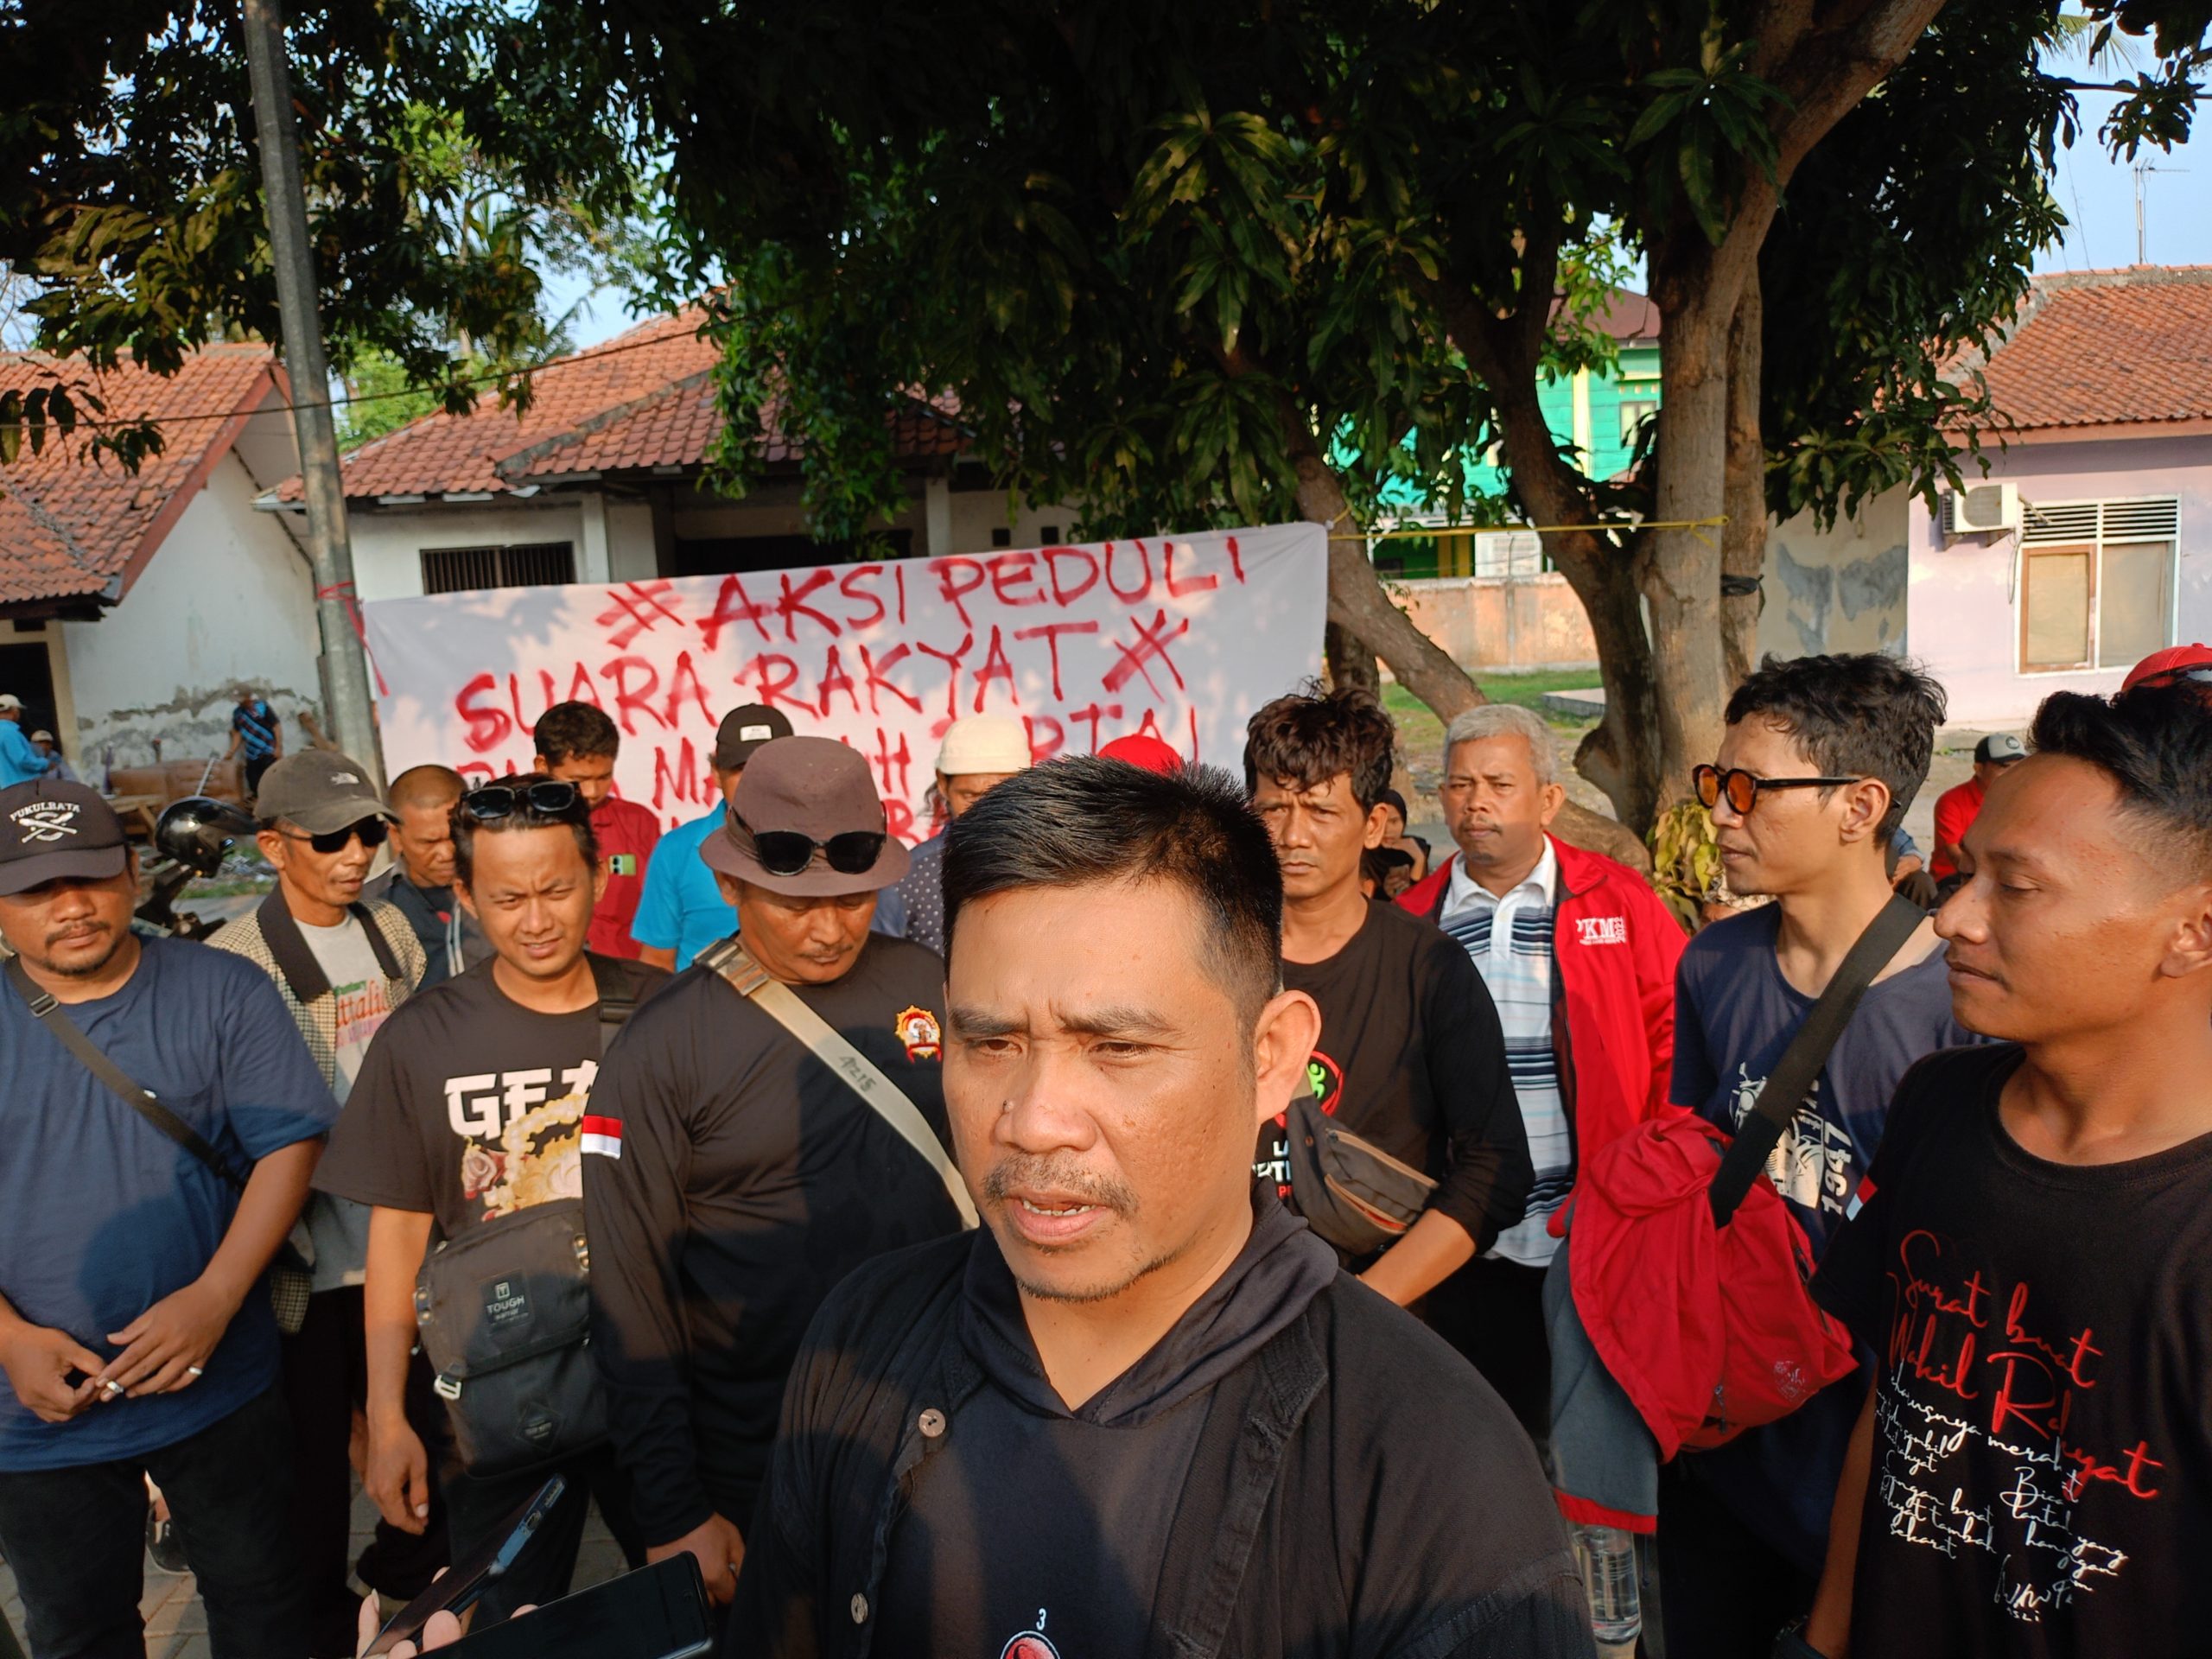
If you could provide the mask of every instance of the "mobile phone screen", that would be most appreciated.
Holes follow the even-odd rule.
[[[457,1562],[398,1613],[380,1631],[363,1659],[386,1654],[398,1641],[416,1636],[431,1616],[440,1611],[463,1611],[481,1597],[487,1586],[511,1568],[522,1550],[538,1530],[566,1488],[564,1477],[555,1474],[469,1557]]]
[[[709,1605],[695,1559],[686,1552],[471,1634],[440,1653],[437,1659],[688,1659],[709,1653],[714,1644]]]

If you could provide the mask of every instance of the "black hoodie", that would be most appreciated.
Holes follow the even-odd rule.
[[[894,1537],[880,1599],[879,1651],[899,1654],[1134,1654],[1141,1650],[1173,1517],[1172,1497],[1183,1490],[1205,1420],[1204,1396],[1300,1315],[1337,1276],[1335,1253],[1278,1204],[1257,1205],[1252,1233],[1227,1270],[1150,1351],[1079,1408],[1070,1411],[1046,1376],[1023,1314],[1017,1287],[992,1235],[982,1234],[968,1262],[957,1318],[961,1344],[981,1368],[987,1383],[959,1413],[958,1431],[915,1483]]]

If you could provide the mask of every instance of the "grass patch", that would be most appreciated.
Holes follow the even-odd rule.
[[[1540,709],[1540,698],[1554,691],[1595,688],[1601,683],[1596,669],[1580,670],[1551,670],[1520,674],[1498,674],[1477,677],[1477,683],[1489,700]],[[1425,706],[1404,687],[1395,683],[1384,685],[1385,707],[1395,716],[1425,709]],[[1548,715],[1548,719],[1558,720],[1559,716]]]

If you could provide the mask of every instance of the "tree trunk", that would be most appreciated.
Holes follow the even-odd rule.
[[[1381,701],[1382,690],[1376,654],[1357,636],[1332,620],[1325,626],[1324,652],[1330,686],[1335,690],[1357,689]]]
[[[1766,537],[1765,458],[1760,416],[1764,301],[1755,266],[1745,282],[1729,332],[1726,494],[1728,519],[1721,536],[1722,575],[1720,616],[1727,686],[1731,690],[1751,672],[1756,657],[1759,619],[1766,598],[1757,584],[1763,575]]]
[[[1390,666],[1397,680],[1446,723],[1461,711],[1488,701],[1471,677],[1390,601],[1357,539],[1332,542],[1329,550],[1329,616],[1331,633],[1346,631]],[[1283,416],[1286,440],[1298,479],[1295,499],[1301,518],[1334,527],[1350,522],[1341,485],[1322,455],[1300,409],[1287,404]],[[1623,823],[1569,801],[1554,822],[1554,831],[1570,844],[1600,852],[1648,873],[1651,861],[1639,836]]]
[[[1557,550],[1554,560],[1581,602],[1593,633],[1605,698],[1605,714],[1599,724],[1584,737],[1573,759],[1576,769],[1607,794],[1624,823],[1649,825],[1664,803],[1656,742],[1656,683],[1636,571],[1641,543],[1620,550],[1599,537],[1587,537]]]

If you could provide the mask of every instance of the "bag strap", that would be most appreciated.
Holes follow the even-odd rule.
[[[1768,1077],[1710,1185],[1708,1196],[1716,1226],[1726,1225],[1808,1095],[1865,993],[1878,972],[1927,916],[1924,911],[1904,898],[1893,894],[1851,948]]]
[[[58,1001],[32,981],[17,957],[10,957],[5,969],[10,981],[33,1014],[101,1083],[165,1136],[192,1154],[234,1189],[243,1192],[246,1183],[201,1135],[158,1102],[111,1060],[60,1009]]]
[[[593,975],[599,1001],[600,1046],[601,1058],[639,1004],[633,987],[612,961],[587,951],[586,957]]]
[[[963,1183],[933,1129],[906,1094],[787,986],[768,976],[737,937],[717,941],[694,958],[779,1021],[849,1086],[932,1166],[961,1217],[964,1229],[978,1226],[978,1214]]]

